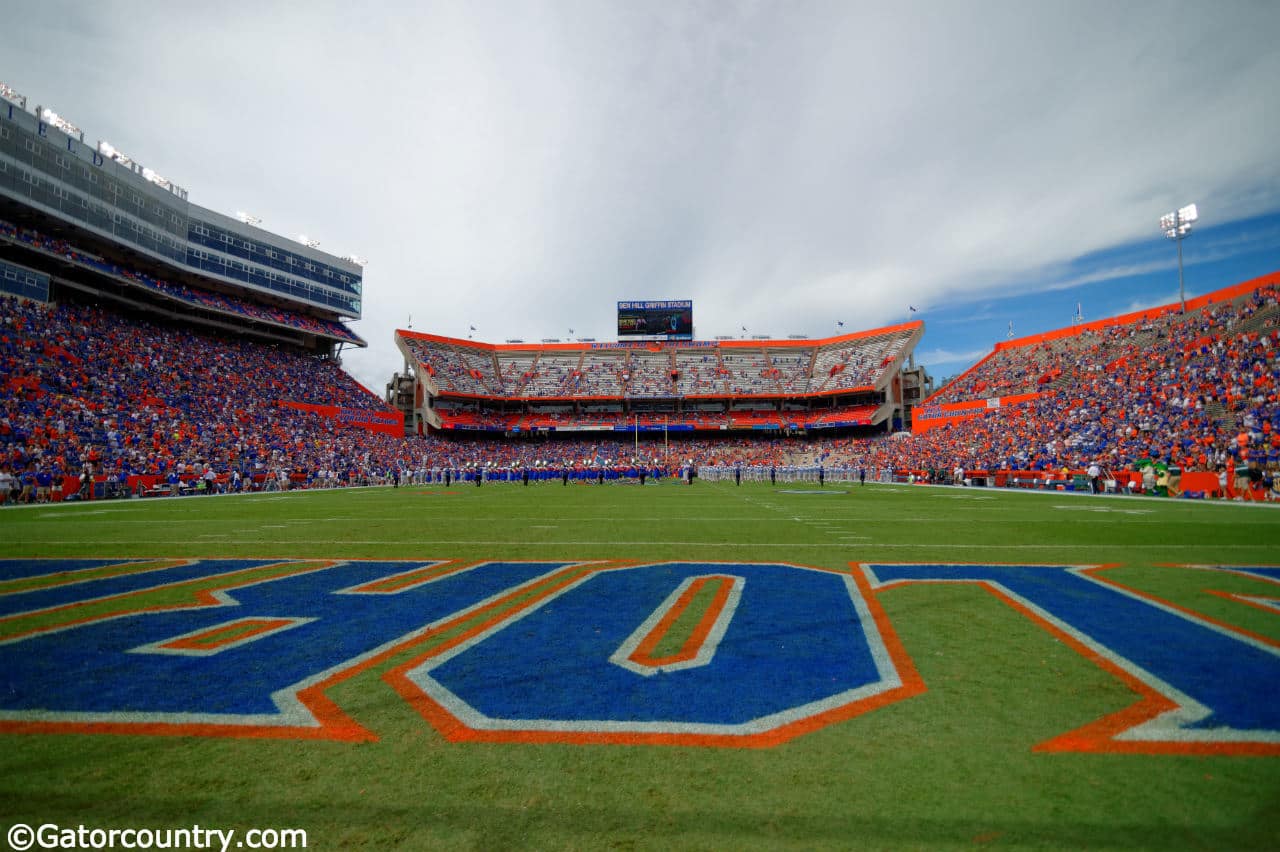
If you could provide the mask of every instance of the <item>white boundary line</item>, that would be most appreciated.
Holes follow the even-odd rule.
[[[717,575],[708,574],[686,577],[650,615],[619,647],[609,659],[611,663],[645,677],[650,677],[660,672],[668,672],[705,666],[710,664],[739,604],[746,578],[735,575]],[[720,579],[729,576],[731,587],[726,602],[697,653],[692,659],[660,666],[646,665],[634,662],[630,659],[646,636],[655,628],[678,601],[681,595],[699,579]]]

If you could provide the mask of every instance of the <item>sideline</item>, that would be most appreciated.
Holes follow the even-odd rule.
[[[255,498],[259,501],[278,499],[288,499],[290,495],[329,493],[350,493],[378,489],[394,489],[390,484],[381,485],[347,486],[336,488],[301,489],[285,492],[256,491],[233,493],[209,494],[184,494],[177,497],[163,496],[142,498],[126,497],[63,501],[43,503],[16,504],[9,501],[0,504],[0,517],[6,512],[37,509],[50,510],[64,510],[91,508],[102,514],[108,511],[126,511],[148,505],[188,504],[188,497],[198,502],[220,498]]]
[[[930,483],[873,483],[866,484],[887,488],[912,489],[916,488],[937,489],[958,493],[971,494],[1013,494],[1018,493],[1038,496],[1076,499],[1093,498],[1129,502],[1134,501],[1179,506],[1214,505],[1225,506],[1245,506],[1270,509],[1280,509],[1280,502],[1252,501],[1207,498],[1195,499],[1111,493],[1095,494],[1087,492],[1013,487],[979,486],[960,486]]]

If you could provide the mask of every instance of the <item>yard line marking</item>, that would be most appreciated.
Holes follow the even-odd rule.
[[[1074,505],[1067,504],[1063,505],[1054,505],[1053,508],[1059,510],[1083,511],[1093,513],[1121,513],[1129,515],[1143,515],[1152,514],[1154,510],[1146,509],[1122,509],[1106,506],[1096,506]]]
[[[42,518],[80,518],[88,516],[111,514],[129,511],[127,507],[120,507],[118,508],[109,508],[90,510],[83,510],[77,513],[72,512],[58,511],[50,512],[48,511],[42,512],[36,516]]]
[[[886,542],[873,545],[878,548],[908,548],[926,551],[934,549],[985,550],[1089,550],[1158,549],[1163,546],[1179,550],[1195,549],[1214,550],[1241,550],[1258,549],[1261,545],[1246,543],[1226,543],[1166,545],[1143,543],[1000,544],[969,544],[957,543],[931,544]],[[386,545],[447,544],[486,546],[557,546],[572,545],[595,546],[647,546],[655,543],[650,539],[634,541],[558,539],[540,542],[511,539],[402,539],[392,543],[384,539],[372,540],[327,540],[308,538],[304,543],[310,545]],[[765,543],[753,542],[737,545],[745,549],[765,547],[780,548],[827,548],[846,547],[841,544],[794,542]],[[667,545],[726,548],[724,540],[709,541],[663,541]],[[220,541],[221,546],[263,547],[263,541]],[[82,544],[74,542],[46,542],[41,544],[42,551],[57,547],[81,548]],[[149,539],[148,544],[191,545],[191,538],[165,540]]]

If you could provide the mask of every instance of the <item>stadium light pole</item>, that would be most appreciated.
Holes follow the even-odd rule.
[[[1177,247],[1179,287],[1181,309],[1184,314],[1186,308],[1182,253],[1182,240],[1191,233],[1191,224],[1198,220],[1197,206],[1193,203],[1161,217],[1160,221],[1161,227],[1166,237],[1174,241]]]

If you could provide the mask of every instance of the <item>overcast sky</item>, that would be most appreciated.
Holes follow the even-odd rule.
[[[1196,200],[1208,229],[1187,242],[1189,275],[1200,292],[1235,282],[1211,275],[1260,274],[1280,267],[1280,48],[1280,2],[742,3],[609,2],[205,3],[41,1],[6,11],[0,79],[79,125],[91,144],[102,138],[190,191],[191,200],[224,213],[247,210],[278,234],[313,236],[328,251],[366,256],[363,320],[353,326],[371,345],[346,357],[347,368],[377,392],[401,363],[391,337],[412,315],[413,329],[492,341],[585,335],[612,340],[617,299],[692,298],[698,336],[750,333],[822,335],[899,321],[916,305],[929,330],[918,352],[941,376],[986,352],[1016,314],[1018,335],[1069,324],[1065,306],[1087,299],[1086,318],[1176,296],[1174,254],[1154,225],[1160,214]]]

